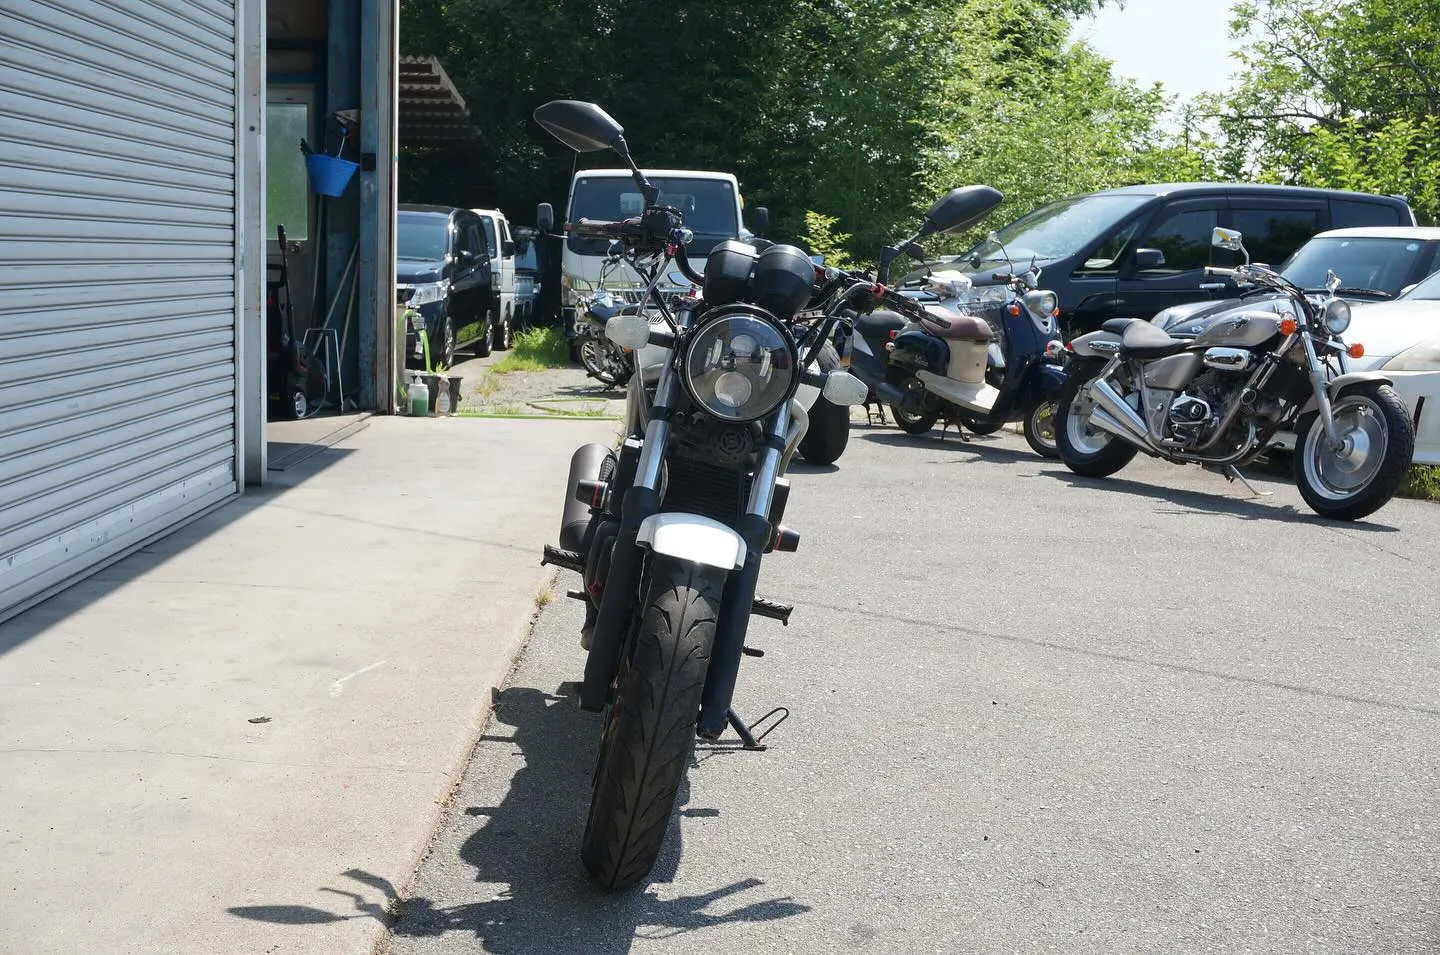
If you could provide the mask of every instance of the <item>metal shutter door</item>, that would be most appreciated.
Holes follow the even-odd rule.
[[[236,493],[236,156],[237,0],[27,0],[0,8],[0,435],[0,617]]]

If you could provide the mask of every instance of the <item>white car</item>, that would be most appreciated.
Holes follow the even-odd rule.
[[[1440,464],[1440,272],[1436,272],[1392,302],[1378,303],[1355,310],[1343,340],[1363,345],[1364,357],[1349,360],[1349,369],[1355,371],[1378,370],[1393,378],[1394,388],[1410,409],[1416,432],[1415,464]]]

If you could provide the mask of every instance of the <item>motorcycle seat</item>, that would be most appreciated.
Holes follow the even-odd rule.
[[[1101,330],[1122,335],[1132,322],[1140,321],[1140,319],[1130,318],[1113,318],[1105,321],[1101,326]]]
[[[926,331],[944,340],[955,341],[988,342],[993,338],[993,333],[988,323],[981,319],[938,306],[926,305],[925,310],[927,318],[923,323]]]
[[[888,338],[891,331],[897,331],[902,329],[908,324],[907,320],[894,311],[879,310],[872,313],[861,316],[855,321],[856,328],[863,337],[874,340],[883,340]]]
[[[1176,339],[1150,323],[1137,321],[1130,324],[1123,332],[1121,343],[1121,353],[1124,356],[1144,359],[1166,357],[1180,352],[1193,343],[1187,340]]]

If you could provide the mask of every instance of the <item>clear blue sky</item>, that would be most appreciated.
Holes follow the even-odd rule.
[[[1239,64],[1227,54],[1238,45],[1229,39],[1230,0],[1126,0],[1123,9],[1111,3],[1095,17],[1082,20],[1075,28],[1075,37],[1086,41],[1102,55],[1115,62],[1114,72],[1140,81],[1144,85],[1160,81],[1168,94],[1189,98],[1203,92],[1222,92],[1230,86]]]

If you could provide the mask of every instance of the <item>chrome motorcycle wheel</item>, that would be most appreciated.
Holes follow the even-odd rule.
[[[608,385],[617,386],[625,383],[629,377],[628,363],[624,352],[615,345],[592,334],[584,334],[580,337],[578,349],[580,362],[589,375]]]
[[[1347,392],[1332,404],[1332,415],[1343,446],[1332,449],[1318,415],[1309,416],[1299,432],[1294,466],[1297,485],[1308,505],[1321,516],[1350,521],[1368,515],[1388,502],[1403,482],[1413,455],[1413,432],[1405,403],[1388,386],[1376,385]]]

